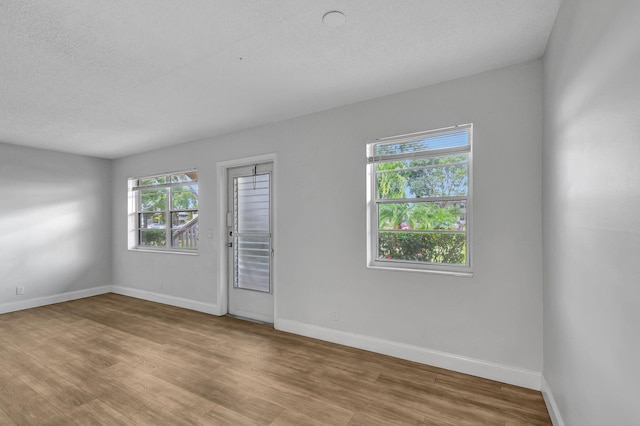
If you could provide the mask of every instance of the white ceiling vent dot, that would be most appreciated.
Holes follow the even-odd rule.
[[[322,19],[323,23],[327,26],[332,28],[336,28],[341,26],[345,23],[346,19],[345,15],[339,11],[330,11],[325,14]]]

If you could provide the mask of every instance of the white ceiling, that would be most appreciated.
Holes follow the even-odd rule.
[[[542,57],[561,0],[90,0],[1,0],[0,5],[0,142],[31,146],[100,157],[112,158],[228,133]],[[322,24],[322,16],[330,10],[340,10],[347,16],[345,25],[333,29]]]

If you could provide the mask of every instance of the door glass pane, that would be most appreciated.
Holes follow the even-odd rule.
[[[271,258],[270,209],[270,174],[259,174],[234,178],[234,209],[235,213],[234,222],[234,287],[265,292],[270,292],[270,262]]]
[[[235,186],[236,190],[236,232],[240,233],[255,232],[259,232],[266,233],[270,232],[270,220],[269,216],[270,208],[270,174],[260,174],[262,175],[240,177],[236,178]]]
[[[235,257],[235,287],[244,289],[255,290],[265,292],[270,292],[270,237],[261,237],[249,236],[247,237],[237,237],[234,239]]]

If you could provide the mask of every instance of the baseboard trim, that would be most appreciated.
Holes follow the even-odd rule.
[[[539,391],[541,387],[541,372],[480,360],[416,346],[401,343],[343,331],[335,330],[290,320],[278,319],[274,327],[279,330],[366,350],[455,371]]]
[[[554,426],[566,426],[562,418],[558,407],[553,394],[550,387],[543,374],[541,378],[541,391],[548,411]]]
[[[220,315],[219,308],[217,304],[202,302],[168,295],[164,294],[146,291],[128,287],[116,286],[111,286],[111,292],[118,294],[145,300],[169,305],[215,315]]]
[[[111,292],[111,286],[100,286],[86,289],[68,292],[53,295],[34,298],[13,302],[8,302],[0,304],[0,314],[1,314],[49,305],[99,295]]]

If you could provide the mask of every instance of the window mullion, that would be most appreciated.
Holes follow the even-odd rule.
[[[431,197],[409,198],[397,198],[383,199],[377,198],[375,201],[376,204],[389,204],[412,203],[430,203],[453,201],[466,201],[468,198],[468,196],[451,196],[449,197]]]
[[[463,230],[450,230],[428,229],[399,229],[401,230],[393,229],[384,229],[378,228],[378,232],[387,233],[399,233],[432,234],[437,234],[435,233],[444,234],[455,234],[466,235],[466,232]]]
[[[372,216],[374,219],[375,229],[379,229],[380,217],[379,219],[378,194],[378,189],[377,168],[378,168],[376,163],[373,163],[372,166],[373,171],[371,177],[373,182],[372,186],[373,190],[372,199],[376,200],[372,205]],[[379,244],[380,242],[378,231],[372,231],[374,235],[373,250],[372,254],[376,257],[380,250]],[[369,226],[373,226],[370,223]]]
[[[172,194],[171,187],[166,187],[166,198],[167,200],[165,208],[166,222],[166,244],[167,248],[171,248],[173,244],[172,237],[172,218],[171,214],[172,200]],[[171,178],[167,175],[167,179]]]
[[[140,236],[141,223],[142,209],[141,192],[138,190],[135,190],[134,188],[136,201],[135,200],[136,206],[135,208],[137,213],[136,216],[136,228],[138,235],[138,242],[139,244]]]

